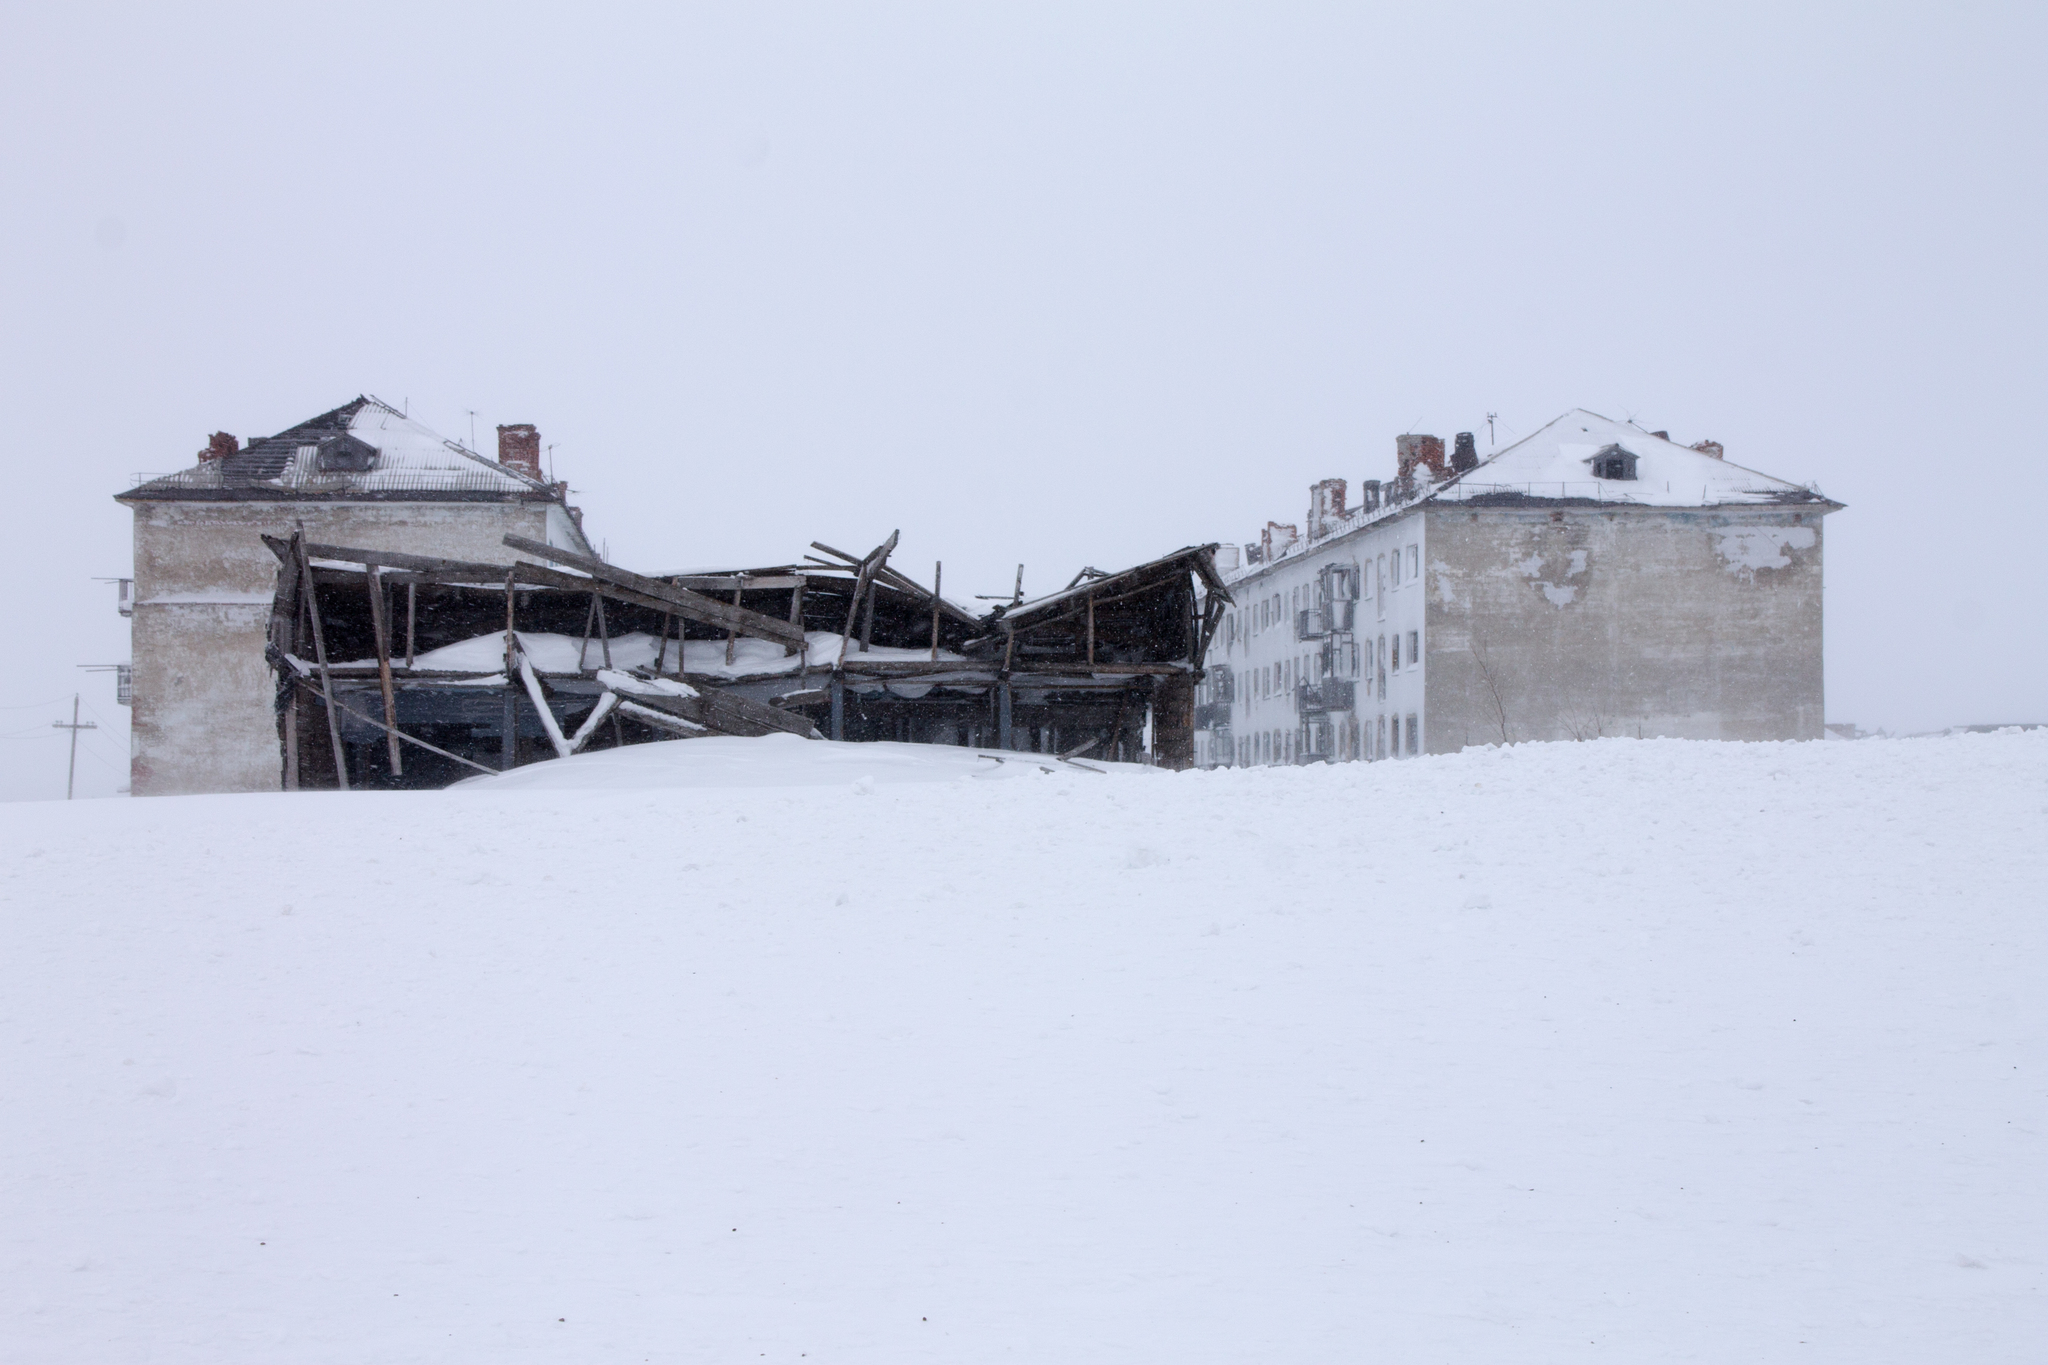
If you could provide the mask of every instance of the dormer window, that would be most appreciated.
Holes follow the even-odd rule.
[[[352,435],[344,433],[319,442],[315,464],[319,471],[325,473],[362,472],[371,469],[379,452],[377,448]]]
[[[1637,455],[1616,444],[1611,444],[1601,449],[1591,460],[1592,470],[1595,477],[1600,479],[1637,480]]]

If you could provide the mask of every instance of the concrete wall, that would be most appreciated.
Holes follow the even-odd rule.
[[[274,790],[281,786],[281,758],[274,704],[275,682],[263,656],[278,563],[259,535],[287,537],[301,520],[311,541],[507,563],[501,537],[508,532],[545,540],[550,505],[539,503],[295,503],[135,501],[134,550],[136,604],[132,620],[134,677],[130,789],[136,796]]]
[[[1475,509],[1446,506],[1428,510],[1425,646],[1426,748],[1440,754],[1472,744],[1640,735],[1745,740],[1822,738],[1822,526],[1815,510],[1777,507],[1668,510],[1651,508]]]

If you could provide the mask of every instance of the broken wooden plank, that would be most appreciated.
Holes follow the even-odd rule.
[[[895,590],[931,600],[936,607],[962,624],[973,627],[981,626],[981,619],[942,598],[936,586],[929,591],[893,567],[885,565],[877,576],[879,581]],[[845,565],[835,565],[807,556],[825,567],[837,569],[857,568],[861,561],[850,554],[819,542],[812,542],[812,547],[845,561]]]
[[[647,724],[679,734],[686,738],[702,737],[714,733],[707,726],[645,706],[635,701],[628,701],[621,698],[616,708],[618,714],[631,716]]]
[[[320,671],[322,697],[327,707],[327,718],[337,771],[338,789],[347,791],[346,752],[341,736],[338,717],[335,713],[331,681],[324,642],[324,633],[318,607],[309,559],[305,553],[304,543],[296,533],[293,540],[311,625],[317,665]]]
[[[397,719],[391,660],[391,646],[385,590],[378,565],[368,565],[365,576],[371,608],[374,647],[385,719],[391,731],[387,733],[387,754],[393,778],[403,777],[403,754],[395,734]]]
[[[538,713],[544,731],[559,758],[567,758],[574,752],[553,714],[545,693],[531,664],[522,651],[519,655],[517,663],[520,678]]]
[[[503,580],[509,566],[501,564],[485,564],[393,551],[319,544],[305,544],[304,549],[309,557],[335,561],[421,571],[479,575],[474,581],[488,583]]]
[[[380,730],[388,729],[382,723],[352,708],[334,701],[329,697],[324,695],[302,676],[298,676],[295,680],[312,691],[326,703],[329,709],[330,723],[334,725],[338,734],[338,722],[332,719],[337,710]],[[400,731],[394,731],[400,740],[487,774],[493,774],[498,771]]]
[[[596,558],[553,547],[511,533],[502,537],[504,545],[581,570],[596,578],[634,591],[672,605],[677,614],[709,625],[734,628],[745,634],[786,643],[802,644],[802,632],[783,621],[743,607],[734,607],[706,596],[621,569]]]

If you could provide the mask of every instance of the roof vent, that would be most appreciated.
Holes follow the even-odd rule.
[[[1472,432],[1461,432],[1456,434],[1455,445],[1451,458],[1451,468],[1454,473],[1465,473],[1477,467],[1478,461],[1474,436]]]
[[[1618,444],[1610,444],[1597,452],[1591,459],[1592,471],[1595,477],[1600,479],[1637,480],[1637,456]]]
[[[344,433],[319,442],[317,447],[316,468],[323,473],[344,473],[365,472],[372,468],[379,453],[377,448],[350,434]]]

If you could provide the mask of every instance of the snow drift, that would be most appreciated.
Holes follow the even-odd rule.
[[[2048,734],[1822,745],[1602,741],[1339,768],[1181,774],[1041,772],[945,752],[763,740],[648,745],[605,780],[601,754],[436,793],[213,797],[12,807],[0,844],[0,938],[6,960],[0,1359],[28,1361],[967,1361],[2034,1360],[2043,1339],[2043,922]],[[766,786],[713,744],[804,769]]]

